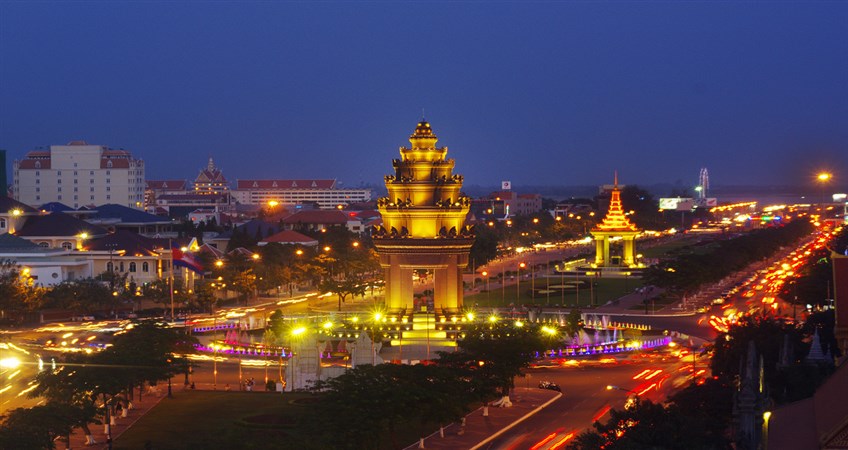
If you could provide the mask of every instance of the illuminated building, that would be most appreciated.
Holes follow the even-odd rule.
[[[206,168],[201,170],[194,182],[194,194],[209,195],[211,194],[224,195],[229,192],[229,183],[223,175],[222,171],[214,165],[213,159],[210,157]]]
[[[234,199],[241,204],[266,205],[272,202],[283,207],[290,207],[298,205],[314,203],[323,209],[331,209],[336,208],[340,205],[345,206],[354,203],[366,202],[371,200],[371,189],[359,189],[339,188],[335,179],[239,179],[236,183],[236,188],[232,193]]]
[[[620,265],[630,266],[635,264],[635,238],[640,232],[627,218],[622,207],[616,173],[614,183],[611,193],[609,209],[602,222],[590,231],[596,242],[596,250],[595,265],[605,267]],[[619,257],[610,257],[610,237],[620,237],[623,242],[623,254]]]
[[[24,158],[13,162],[13,193],[16,200],[32,206],[37,206],[51,202],[62,202],[74,208],[89,205],[112,203],[139,209],[143,206],[145,184],[144,179],[144,160],[134,158],[130,152],[122,149],[115,150],[101,145],[90,145],[83,141],[74,141],[66,145],[53,145],[47,150],[37,150],[28,152]]]
[[[456,161],[446,158],[447,147],[436,148],[437,138],[428,123],[422,119],[409,139],[411,146],[400,148],[401,159],[393,159],[395,174],[384,177],[389,196],[378,199],[377,204],[384,224],[373,232],[374,243],[385,271],[387,308],[391,311],[413,310],[413,270],[418,269],[432,270],[434,281],[433,305],[436,311],[458,311],[463,305],[463,285],[461,273],[468,263],[468,257],[474,238],[471,228],[465,225],[465,219],[470,207],[470,199],[461,194],[463,176],[451,174]]]

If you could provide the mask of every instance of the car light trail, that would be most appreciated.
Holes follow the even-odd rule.
[[[536,444],[532,447],[531,446],[530,450],[537,450],[552,440],[556,437],[557,433],[552,433]]]
[[[607,405],[598,412],[592,419],[592,423],[599,421],[602,417],[608,413],[612,406],[608,405]]]
[[[658,383],[654,383],[652,384],[643,390],[639,392],[638,393],[639,396],[643,395],[650,390],[656,387]]]
[[[548,449],[551,450],[555,450],[560,448],[561,447],[569,440],[574,436],[574,432],[572,432],[565,436],[564,438],[557,442]]]
[[[651,372],[651,369],[645,369],[645,370],[638,374],[631,379],[636,380],[644,376],[650,372]]]
[[[660,374],[663,370],[662,369],[658,369],[646,377],[645,378],[646,381],[651,379],[655,377]]]

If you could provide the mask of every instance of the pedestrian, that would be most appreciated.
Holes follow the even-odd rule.
[[[225,386],[225,391],[230,391],[231,389],[229,384],[227,383]]]

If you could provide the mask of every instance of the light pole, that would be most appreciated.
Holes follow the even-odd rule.
[[[481,274],[484,278],[486,281],[487,301],[487,305],[488,303],[490,307],[491,305],[490,298],[489,279],[488,275],[489,275],[487,271],[482,271]]]
[[[218,372],[217,369],[217,365],[218,351],[220,350],[221,346],[217,344],[213,344],[212,347],[214,349],[213,360],[213,390],[217,390],[217,376]]]
[[[518,302],[520,297],[520,287],[521,269],[525,268],[526,266],[525,262],[520,262],[518,266],[517,277],[517,293],[516,302]]]
[[[289,361],[289,367],[291,368],[292,376],[292,387],[291,391],[294,392],[296,387],[296,371],[293,362],[294,356],[295,358],[293,345],[294,339],[306,332],[306,328],[302,326],[292,329],[290,341],[291,347]]]
[[[822,216],[824,213],[824,208],[826,187],[827,183],[831,180],[832,176],[830,173],[822,172],[817,175],[817,179],[822,186],[821,191],[821,195],[820,208],[822,212]]]

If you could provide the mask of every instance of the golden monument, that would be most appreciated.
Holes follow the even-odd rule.
[[[609,210],[601,223],[600,223],[590,231],[596,242],[596,253],[594,265],[600,267],[609,267],[616,264],[611,263],[609,237],[621,237],[623,244],[623,252],[619,265],[627,267],[635,265],[635,244],[634,239],[640,232],[635,225],[630,223],[624,213],[621,202],[616,173],[614,179],[614,184],[611,194]]]
[[[383,225],[374,229],[373,240],[385,273],[387,309],[392,312],[413,311],[413,270],[426,269],[433,272],[434,309],[441,312],[457,312],[463,307],[463,289],[462,272],[468,263],[468,257],[474,238],[472,228],[465,225],[465,219],[470,207],[470,199],[461,194],[463,176],[451,174],[456,162],[452,159],[446,159],[447,147],[436,148],[437,137],[423,118],[409,138],[410,148],[400,147],[401,158],[392,160],[395,174],[384,177],[389,196],[378,199],[377,204],[382,217]]]

